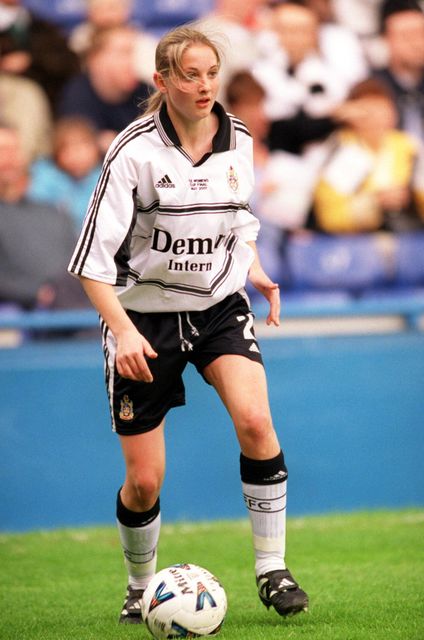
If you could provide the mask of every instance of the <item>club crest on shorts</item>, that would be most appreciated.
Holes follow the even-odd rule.
[[[126,421],[131,421],[134,419],[133,402],[129,399],[128,395],[124,395],[124,396],[120,403],[121,408],[119,414],[120,419]]]
[[[227,172],[227,180],[230,187],[233,191],[237,191],[238,190],[239,182],[238,177],[233,167],[234,166],[230,166],[228,171]]]

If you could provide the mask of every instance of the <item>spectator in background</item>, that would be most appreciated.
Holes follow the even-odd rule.
[[[310,8],[316,16],[319,24],[319,49],[326,62],[339,74],[343,81],[347,83],[349,87],[360,81],[364,80],[369,75],[369,66],[360,40],[352,30],[337,23],[334,8],[334,0],[304,0],[304,5]]]
[[[68,41],[71,48],[74,51],[80,56],[84,56],[90,45],[94,33],[99,30],[122,26],[131,25],[131,15],[133,4],[133,0],[85,0],[86,14],[86,20],[78,24],[72,31],[69,36]]]
[[[27,160],[32,161],[38,157],[49,153],[51,149],[51,141],[52,119],[48,99],[41,87],[35,81],[4,71],[4,59],[0,50],[0,121],[9,126],[18,130],[22,141],[23,151]]]
[[[17,131],[0,123],[0,303],[12,303],[26,309],[31,309],[41,306],[54,307],[57,294],[76,238],[71,219],[63,212],[48,204],[36,203],[27,197],[29,181],[28,164],[25,158]],[[69,296],[73,290],[72,286],[68,291]]]
[[[91,195],[95,188],[101,167],[101,156],[97,138],[97,133],[91,124],[83,118],[75,116],[60,118],[55,125],[52,138],[53,148],[52,156],[38,160],[31,168],[31,184],[29,190],[29,196],[35,200],[43,202],[48,202],[64,209],[72,216],[77,231],[81,228]]]
[[[226,101],[230,111],[248,127],[253,139],[253,145],[255,180],[255,189],[250,202],[253,212],[261,220],[261,232],[258,237],[257,244],[262,263],[272,279],[281,282],[284,266],[284,247],[287,234],[304,228],[312,202],[315,173],[305,160],[298,156],[282,151],[271,152],[266,142],[269,130],[269,121],[265,113],[265,91],[249,71],[241,71],[232,76],[227,86]]]
[[[256,16],[261,7],[265,4],[265,0],[216,0],[214,4],[214,12],[205,17],[217,38],[221,40],[223,55],[222,65],[220,69],[220,90],[217,97],[218,101],[225,105],[226,93],[226,87],[230,79],[237,71],[250,71],[256,60],[259,53],[259,44],[257,38],[257,31]]]
[[[140,104],[149,96],[149,86],[137,78],[134,62],[134,57],[137,33],[131,26],[121,26],[97,31],[93,35],[90,46],[86,54],[84,71],[69,81],[64,89],[59,106],[60,116],[79,115],[91,122],[98,132],[98,138],[102,154],[106,151],[115,136],[141,113]]]
[[[347,0],[332,0],[333,8],[337,23],[353,32],[359,39],[369,64],[374,68],[378,68],[385,65],[387,61],[387,55],[386,48],[379,32],[379,13],[382,0]]]
[[[131,20],[134,0],[86,0],[86,20],[75,27],[69,38],[70,47],[82,58],[89,48],[94,33],[100,29],[106,29],[121,26],[131,25]],[[155,70],[155,51],[157,43],[157,39],[145,31],[138,29],[135,50],[135,59],[136,71],[139,79],[150,84]]]
[[[414,136],[424,144],[424,15],[420,3],[413,0],[387,0],[382,4],[381,15],[381,29],[387,45],[389,58],[388,66],[375,72],[375,76],[385,82],[392,93],[396,104],[400,128]]]
[[[333,112],[344,100],[350,87],[323,57],[319,49],[319,24],[315,13],[308,7],[289,1],[275,7],[273,11],[273,25],[275,34],[278,38],[278,46],[264,58],[258,61],[253,68],[254,75],[266,90],[266,108],[268,117],[273,121],[269,137],[271,149],[280,149],[299,154],[303,152],[306,143],[324,138],[335,129]]]
[[[275,39],[275,48],[270,51],[265,59],[259,61],[255,67],[255,74],[267,92],[266,106],[268,115],[274,120],[290,117],[296,114],[302,108],[313,117],[320,117],[326,115],[345,98],[348,86],[325,59],[319,47],[319,23],[315,12],[301,2],[291,1],[276,5],[273,11],[272,25]]]
[[[397,232],[410,231],[423,228],[424,218],[424,168],[422,150],[414,138],[396,128],[396,109],[391,96],[384,84],[375,79],[369,79],[354,87],[350,95],[349,123],[329,141],[329,155],[322,169],[315,193],[315,212],[318,230],[330,233],[352,233],[385,230]]]
[[[66,81],[79,71],[79,59],[69,48],[65,37],[56,26],[38,17],[22,6],[21,0],[0,0],[0,49],[3,55],[3,70],[32,79],[42,87],[48,97],[53,114],[55,114],[58,97]]]

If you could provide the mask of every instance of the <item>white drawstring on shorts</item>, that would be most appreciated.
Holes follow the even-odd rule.
[[[187,323],[190,327],[192,336],[197,337],[200,335],[198,330],[197,329],[192,323],[190,319],[189,312],[186,312],[186,319]]]
[[[179,337],[182,351],[192,351],[194,347],[190,341],[184,337],[183,330],[181,313],[179,311],[178,313]],[[190,332],[193,337],[199,337],[199,332],[195,326],[191,322],[188,312],[185,312],[187,325],[190,327]]]

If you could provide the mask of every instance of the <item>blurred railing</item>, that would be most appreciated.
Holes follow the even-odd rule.
[[[295,319],[352,318],[368,317],[380,318],[391,316],[395,316],[401,319],[405,328],[415,330],[422,330],[424,318],[424,295],[413,295],[406,297],[391,297],[387,299],[362,299],[358,300],[348,299],[321,300],[317,299],[298,301],[286,300],[283,292],[282,297],[282,319],[297,320]],[[98,328],[99,324],[98,314],[94,310],[84,309],[85,310],[37,311],[8,311],[0,314],[0,330],[34,331],[53,332],[79,331]],[[268,312],[268,304],[261,301],[254,301],[253,308],[258,321],[264,320]]]
[[[296,319],[351,318],[370,317],[381,318],[389,316],[396,316],[401,318],[405,328],[417,330],[423,329],[424,309],[424,295],[374,300],[370,299],[350,300],[318,301],[314,300],[301,302],[285,301],[283,293],[281,319]],[[261,302],[253,305],[257,318],[264,318],[267,314],[267,306]]]

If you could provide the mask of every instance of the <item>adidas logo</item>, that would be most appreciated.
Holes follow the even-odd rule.
[[[280,583],[278,587],[278,589],[284,590],[296,586],[295,583],[291,582],[289,579],[285,578],[283,578]]]
[[[280,480],[284,480],[287,476],[287,472],[280,470],[275,474],[271,476],[264,479],[264,481],[268,482]]]
[[[156,188],[175,188],[175,185],[171,180],[167,174],[165,174],[155,185]]]

